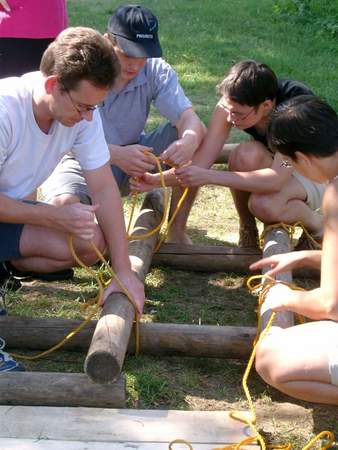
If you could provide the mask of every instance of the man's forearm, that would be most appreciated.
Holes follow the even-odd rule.
[[[237,172],[209,170],[205,177],[204,184],[213,184],[232,188],[249,192],[262,193],[262,194],[278,192],[282,186],[278,176],[270,168],[247,172]]]
[[[122,205],[121,200],[117,186],[116,189],[106,189],[92,196],[92,200],[94,204],[99,204],[100,206],[96,213],[97,218],[104,235],[105,240],[107,244],[111,258],[111,264],[114,270],[119,271],[130,270],[131,266],[128,254],[128,246]]]
[[[45,226],[51,228],[55,228],[55,219],[57,212],[56,206],[40,203],[34,205],[17,200],[12,199],[3,195],[0,195],[0,222],[11,223],[19,223]]]

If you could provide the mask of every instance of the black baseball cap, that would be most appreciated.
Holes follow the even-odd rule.
[[[134,57],[139,57],[154,58],[162,56],[162,51],[158,37],[158,21],[154,14],[146,7],[138,5],[122,5],[113,13],[108,22],[108,32],[114,35],[117,41],[119,48],[129,56]]]

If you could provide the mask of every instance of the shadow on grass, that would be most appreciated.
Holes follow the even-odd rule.
[[[187,230],[190,237],[196,245],[197,244],[201,244],[217,246],[232,247],[236,246],[237,245],[232,242],[226,241],[214,238],[212,238],[208,236],[207,235],[208,230],[194,227],[188,226]]]

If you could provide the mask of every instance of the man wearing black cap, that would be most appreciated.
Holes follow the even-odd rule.
[[[118,8],[109,19],[107,37],[112,43],[121,67],[121,71],[116,83],[100,106],[100,110],[105,136],[110,149],[112,170],[123,195],[129,191],[129,177],[141,177],[144,173],[156,169],[155,160],[144,151],[150,149],[164,161],[170,161],[172,165],[180,166],[189,162],[204,136],[204,126],[192,108],[192,104],[185,95],[171,66],[162,59],[162,51],[158,37],[158,21],[152,12],[144,6],[132,5],[123,5]],[[66,157],[44,187],[44,191],[46,198],[57,204],[85,199],[87,195],[86,185],[76,160]],[[144,130],[149,114],[151,103],[169,122],[146,134]],[[184,231],[184,226],[174,224],[168,239],[173,242],[190,242]],[[173,207],[179,198],[181,188],[176,188],[173,194]]]

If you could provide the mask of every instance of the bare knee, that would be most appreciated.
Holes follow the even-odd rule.
[[[229,169],[232,171],[250,171],[262,168],[271,166],[272,160],[268,153],[266,147],[262,144],[258,142],[254,141],[250,141],[239,144],[232,152],[229,157]]]
[[[80,198],[75,195],[71,194],[62,194],[52,198],[49,202],[51,204],[55,206],[62,206],[67,204],[71,204],[80,202]]]
[[[281,212],[282,208],[273,195],[269,195],[251,194],[248,205],[251,213],[260,220],[264,223],[273,223],[277,222],[281,220]]]
[[[107,252],[107,248],[105,240],[102,232],[99,226],[97,226],[95,232],[94,238],[90,241],[82,241],[82,245],[79,246],[77,250],[77,255],[83,263],[87,265],[87,266],[91,266],[97,263],[100,259],[100,258],[95,248],[96,247],[103,256]]]
[[[283,360],[283,351],[279,347],[275,340],[267,337],[257,346],[256,352],[255,367],[257,372],[266,383],[277,388],[286,382],[287,361]]]

